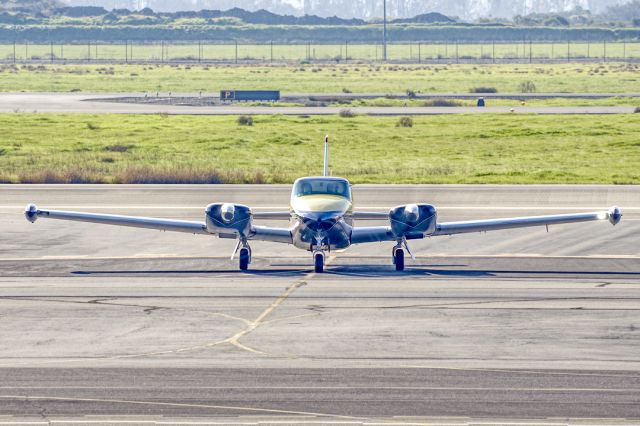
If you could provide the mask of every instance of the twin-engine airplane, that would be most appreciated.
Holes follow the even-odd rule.
[[[405,270],[405,249],[413,256],[406,241],[437,236],[525,227],[544,226],[567,223],[608,220],[613,226],[620,222],[622,215],[618,206],[605,211],[585,213],[439,223],[436,208],[428,204],[411,204],[394,207],[387,213],[354,211],[351,186],[346,179],[328,176],[328,136],[325,140],[324,175],[320,177],[308,177],[297,179],[293,186],[289,211],[265,213],[252,211],[245,205],[225,203],[214,203],[206,207],[204,222],[188,221],[39,209],[33,204],[26,206],[25,217],[33,224],[39,217],[208,235],[216,235],[221,238],[238,239],[232,258],[239,251],[239,265],[241,270],[247,270],[251,260],[250,241],[267,241],[289,244],[312,253],[316,272],[323,272],[325,265],[325,253],[332,250],[344,249],[354,244],[389,241],[395,244],[391,253],[397,271]],[[290,219],[290,226],[285,228],[258,226],[253,223],[258,219]],[[389,220],[387,226],[359,227],[353,226],[356,220]]]

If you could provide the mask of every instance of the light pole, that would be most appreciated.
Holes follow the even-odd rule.
[[[387,0],[383,0],[383,61],[386,62],[387,60],[387,17],[386,4]]]

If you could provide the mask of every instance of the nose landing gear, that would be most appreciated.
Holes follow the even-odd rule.
[[[324,248],[329,249],[329,246],[324,244],[325,238],[323,234],[319,233],[315,237],[315,246],[313,251],[314,265],[314,271],[317,273],[323,273],[325,266],[325,257]]]
[[[325,257],[324,252],[320,251],[315,251],[313,257],[314,255],[314,269],[316,273],[323,273],[324,271],[325,261]]]

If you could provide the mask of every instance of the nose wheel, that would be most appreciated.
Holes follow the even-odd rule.
[[[325,262],[325,256],[323,252],[315,252],[314,255],[314,271],[317,273],[322,273],[324,272]]]
[[[396,247],[393,251],[393,262],[395,266],[396,271],[404,271],[405,267],[405,262],[404,251],[402,248],[398,248]]]

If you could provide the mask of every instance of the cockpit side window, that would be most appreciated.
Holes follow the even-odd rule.
[[[293,192],[296,197],[308,195],[335,195],[351,199],[350,188],[348,182],[340,180],[330,179],[302,179],[297,182]]]

